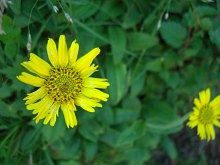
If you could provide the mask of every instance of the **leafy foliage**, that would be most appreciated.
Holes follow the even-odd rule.
[[[218,155],[213,150],[217,152],[220,145],[217,139],[212,145],[200,143],[194,131],[185,129],[185,122],[187,118],[187,113],[191,110],[193,98],[202,89],[209,87],[214,90],[214,94],[220,91],[219,81],[220,61],[219,55],[220,45],[220,22],[219,18],[220,6],[220,0],[208,3],[198,0],[175,1],[169,0],[157,0],[151,1],[139,0],[135,1],[125,0],[110,0],[106,1],[96,0],[91,1],[87,0],[78,1],[70,0],[57,1],[53,0],[40,0],[36,1],[24,0],[14,0],[8,7],[3,16],[3,28],[6,34],[0,36],[0,155],[0,159],[3,164],[58,164],[63,165],[84,164],[160,164],[162,160],[166,164],[174,163],[179,164],[200,164],[220,162]],[[76,37],[80,45],[80,56],[94,47],[99,46],[102,51],[96,62],[99,66],[99,70],[96,74],[109,79],[111,85],[108,90],[111,99],[101,108],[97,109],[96,113],[88,113],[79,108],[76,113],[78,120],[78,126],[73,129],[67,129],[62,115],[59,116],[57,123],[54,128],[40,124],[36,125],[32,120],[33,115],[25,109],[23,99],[26,93],[33,90],[17,81],[16,77],[22,70],[20,62],[28,59],[28,52],[26,46],[28,39],[28,29],[30,29],[31,39],[31,50],[43,58],[47,59],[45,46],[48,37],[58,38],[60,34],[66,34],[69,43]],[[68,13],[73,23],[64,16]],[[60,10],[56,13],[53,9],[54,5]]]

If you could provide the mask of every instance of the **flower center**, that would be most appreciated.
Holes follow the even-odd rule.
[[[213,120],[214,115],[212,109],[209,105],[204,105],[206,106],[202,107],[199,117],[199,118],[201,122],[201,123],[206,124],[210,124],[214,121]]]
[[[51,98],[56,102],[63,103],[75,98],[81,91],[82,85],[82,79],[80,76],[79,72],[76,71],[72,68],[63,68],[59,67],[61,68],[52,68],[50,71],[50,75],[45,82],[45,87],[50,98]]]

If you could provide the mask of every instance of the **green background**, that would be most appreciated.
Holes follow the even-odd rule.
[[[208,2],[197,0],[83,0],[64,0],[60,1],[52,0],[13,0],[4,13],[2,26],[6,34],[0,36],[0,161],[4,164],[70,165],[85,164],[105,165],[110,164],[129,164],[133,165],[148,164],[220,164],[219,154],[220,150],[219,132],[216,128],[217,134],[216,140],[208,143],[200,140],[196,133],[196,129],[192,130],[185,126],[188,114],[192,110],[193,98],[197,96],[199,91],[210,87],[214,98],[220,91],[219,77],[220,65],[220,1]],[[42,124],[35,125],[31,112],[26,110],[23,99],[27,93],[35,89],[20,82],[15,78],[24,70],[20,65],[21,62],[28,59],[28,52],[26,46],[28,39],[28,25],[31,33],[31,51],[48,61],[46,50],[46,44],[49,37],[58,41],[59,35],[65,34],[69,45],[76,38],[80,46],[79,57],[95,47],[101,47],[101,53],[94,62],[99,65],[99,71],[93,76],[107,78],[111,85],[106,92],[110,93],[110,99],[94,113],[89,113],[77,107],[77,113],[78,125],[72,129],[67,129],[61,111],[55,127],[46,126]],[[71,17],[72,23],[65,18],[65,11]],[[55,13],[52,6],[57,5],[59,11]]]

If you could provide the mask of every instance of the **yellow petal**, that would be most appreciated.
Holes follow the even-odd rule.
[[[79,70],[81,70],[85,68],[90,66],[95,57],[100,53],[100,49],[99,48],[95,48],[93,49],[85,55],[80,58],[80,59],[76,61],[75,67]]]
[[[194,104],[199,110],[202,106],[202,105],[199,99],[197,98],[195,98],[194,100]]]
[[[21,65],[31,72],[36,74],[42,77],[46,77],[44,76],[40,73],[39,72],[36,68],[31,68],[36,65],[33,65],[33,63],[29,61],[30,62],[22,62]]]
[[[98,78],[88,77],[90,78],[86,78],[83,84],[84,84],[85,87],[92,88],[96,88],[105,89],[110,85],[107,81],[107,79]]]
[[[95,109],[92,107],[102,107],[102,106],[99,102],[99,100],[95,99],[91,99],[86,97],[82,95],[81,95],[77,97],[75,101],[77,103],[75,104],[81,107],[85,110],[89,112],[95,112]]]
[[[47,51],[48,57],[52,65],[55,67],[58,65],[58,56],[56,44],[53,39],[49,38],[47,44]]]
[[[42,99],[46,94],[46,92],[44,88],[42,87],[37,90],[33,92],[28,94],[28,96],[23,99],[28,101],[25,102],[25,104],[30,104],[34,103],[40,99]]]
[[[40,119],[42,119],[46,117],[46,116],[50,111],[50,106],[51,106],[53,102],[49,102],[49,103],[43,105],[37,109],[33,110],[33,114],[37,114],[37,116],[35,118],[36,122],[38,123]],[[47,107],[49,108],[46,108]]]
[[[49,120],[50,121],[52,114],[50,112],[45,118],[43,124],[46,124],[44,125],[48,124]]]
[[[197,107],[193,107],[193,112],[191,112],[195,115],[199,116],[200,112]]]
[[[65,121],[68,128],[69,128],[69,126],[73,128],[76,124],[77,126],[76,117],[74,111],[74,106],[71,105],[73,104],[67,103],[64,104],[63,105],[62,103],[61,108],[63,112]]]
[[[79,45],[80,44],[76,43],[76,40],[72,42],[70,47],[69,50],[69,59],[70,65],[71,65],[75,64],[78,54],[79,49]]]
[[[33,115],[34,114],[38,113],[36,117],[34,118],[37,124],[41,119],[42,119],[46,117],[50,110],[50,108],[53,104],[53,102],[48,96],[47,99],[45,103],[46,104],[40,105],[42,106],[38,109],[36,109],[33,111]]]
[[[27,110],[33,110],[40,109],[43,105],[47,104],[48,98],[46,95],[45,97],[38,101],[38,102],[31,104],[29,104],[26,106]],[[35,114],[38,112],[34,111],[37,112],[33,114]]]
[[[50,121],[50,125],[53,126],[54,126],[54,125],[56,121],[56,116],[58,113],[58,109],[59,111],[60,104],[56,103],[54,103],[50,108],[50,110],[48,114],[46,116],[44,120],[43,124],[48,124],[49,120]]]
[[[69,128],[69,119],[70,121],[69,117],[69,113],[68,110],[69,112],[68,105],[66,104],[62,104],[61,107],[62,111],[64,115],[65,122],[68,128]]]
[[[214,125],[217,125],[215,126],[220,127],[220,121],[216,120],[214,120]]]
[[[82,91],[82,93],[86,96],[90,98],[95,98],[105,101],[107,101],[107,99],[109,96],[109,94],[107,94],[97,89],[89,88],[84,88]]]
[[[214,108],[220,108],[220,95],[219,95],[213,99],[210,103],[210,107],[211,106]]]
[[[192,120],[194,121],[190,121],[187,123],[187,127],[188,126],[191,128],[193,128],[198,125],[198,120]]]
[[[41,87],[43,84],[45,80],[39,77],[34,76],[25,72],[21,72],[23,73],[19,76],[17,76],[17,79],[27,84],[37,87]]]
[[[70,123],[70,127],[72,127],[72,128],[77,125],[77,121],[76,116],[74,112],[74,110],[70,110],[69,113],[70,113],[69,116],[71,116],[70,120],[71,118]]]
[[[199,116],[194,114],[193,112],[191,115],[190,113],[189,120],[196,120],[200,117]]]
[[[30,55],[30,61],[24,62],[20,64],[23,66],[31,72],[32,72],[42,77],[45,77],[49,75],[49,70],[50,72],[51,67],[47,62],[43,60],[39,57],[36,55],[32,53]]]
[[[210,102],[211,92],[209,88],[207,89],[206,90],[206,95],[205,93],[206,98],[207,99],[205,99],[208,104]]]
[[[203,124],[198,124],[197,130],[197,134],[200,136],[201,140],[202,140],[206,139],[206,135],[205,128]]]
[[[218,108],[214,108],[212,109],[215,116],[219,116],[220,118],[220,109]]]
[[[201,104],[203,105],[207,104],[206,93],[205,91],[201,91],[200,93],[199,91],[199,96]]]
[[[63,67],[67,66],[68,62],[68,52],[67,47],[66,40],[64,35],[61,35],[59,38],[58,52],[59,58],[59,65]]]
[[[97,71],[98,66],[96,66],[93,64],[89,67],[87,67],[81,71],[81,77],[86,78],[93,74],[96,70]]]
[[[56,121],[56,114],[54,113],[53,112],[50,120],[50,126],[54,127],[53,126],[55,125]]]
[[[210,124],[206,125],[206,126],[208,138],[208,142],[210,140],[214,140],[215,138],[215,133],[214,128],[212,124]]]
[[[45,61],[33,53],[30,53],[30,62],[31,60],[34,64],[38,65],[38,69],[41,68],[43,68],[45,71],[45,75],[49,75],[49,71],[51,68],[51,66]]]
[[[57,108],[56,106],[54,110],[52,110],[52,116],[50,121],[50,125],[53,126],[55,125],[56,120],[56,116],[58,116],[58,112],[60,105],[57,104]]]
[[[87,105],[85,101],[80,99],[81,100],[77,99],[79,100],[76,100],[76,105],[80,106],[81,108],[89,112],[95,112],[95,109],[92,107]]]

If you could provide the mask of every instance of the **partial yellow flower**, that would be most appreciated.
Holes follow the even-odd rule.
[[[210,89],[208,89],[201,91],[199,94],[199,98],[195,98],[194,101],[193,113],[192,111],[189,116],[189,120],[187,124],[190,128],[193,128],[197,126],[197,133],[201,139],[202,140],[207,140],[207,141],[216,139],[215,138],[215,134],[214,125],[218,127],[220,127],[220,95],[215,98],[211,101],[210,100],[211,94]]]
[[[35,91],[29,94],[24,98],[27,109],[32,111],[32,113],[36,115],[34,119],[37,123],[42,119],[44,124],[49,124],[54,127],[60,108],[64,114],[65,122],[68,128],[77,125],[77,120],[75,115],[76,105],[81,107],[88,112],[95,112],[95,107],[102,107],[101,101],[107,101],[109,95],[101,91],[100,89],[106,89],[109,85],[107,79],[90,77],[97,70],[97,66],[92,63],[94,59],[100,52],[100,48],[95,48],[77,60],[79,48],[79,44],[73,41],[69,49],[67,47],[65,36],[61,35],[59,39],[58,49],[53,39],[48,38],[47,48],[47,52],[51,65],[36,55],[31,52],[29,61],[20,64],[33,73],[31,74],[24,72],[19,76],[16,77],[21,81],[25,83],[39,88]]]

